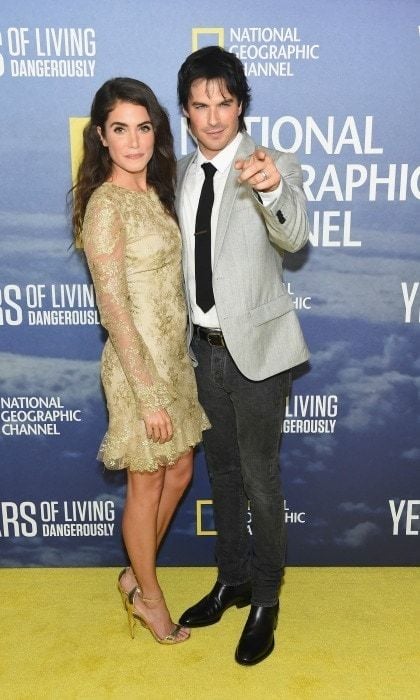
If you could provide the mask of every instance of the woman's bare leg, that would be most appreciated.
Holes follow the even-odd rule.
[[[142,571],[142,579],[141,584],[146,587],[147,597],[155,597],[159,595],[160,589],[157,581],[155,568],[156,558],[156,539],[157,515],[164,482],[164,471],[160,469],[156,472],[151,473],[145,472],[131,472],[127,469],[127,490],[122,522],[123,537],[134,575],[140,583],[139,575]],[[129,582],[135,585],[135,581]]]
[[[189,452],[182,456],[174,466],[169,468],[164,468],[164,481],[158,508],[157,521],[157,550],[158,550],[164,535],[172,518],[180,499],[182,496],[191,479],[193,468],[193,452],[192,448]],[[122,581],[124,589],[128,592],[137,585],[137,581],[133,571],[129,568],[124,576]]]
[[[157,523],[157,549],[158,549],[165,534],[179,502],[192,477],[193,465],[193,449],[181,457],[174,466],[166,469],[164,483],[161,498],[159,505]]]
[[[158,545],[170,521],[181,496],[191,476],[192,466],[192,452],[184,456],[169,470],[162,468],[153,473],[131,472],[127,470],[127,493],[123,519],[123,533],[125,545],[130,559],[131,567],[123,578],[122,585],[128,591],[138,583],[145,599],[159,600],[163,595],[156,576],[156,554]],[[173,624],[163,598],[160,602],[146,602],[137,597],[136,606],[160,637],[164,637],[172,631]],[[178,637],[189,636],[186,631],[181,630]]]

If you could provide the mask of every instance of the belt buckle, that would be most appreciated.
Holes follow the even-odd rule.
[[[207,339],[208,343],[212,346],[220,347],[224,347],[225,346],[222,334],[220,331],[210,331],[207,335]]]

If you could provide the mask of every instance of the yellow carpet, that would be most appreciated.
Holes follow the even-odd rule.
[[[0,569],[1,628],[0,651],[0,698],[39,700],[95,699],[224,700],[292,699],[317,700],[373,699],[418,700],[420,696],[420,570],[413,568],[288,568],[282,592],[280,620],[273,654],[261,664],[246,668],[237,665],[232,658],[249,609],[230,609],[218,625],[193,631],[190,641],[173,647],[158,645],[147,631],[138,626],[135,640],[130,639],[126,619],[116,587],[117,568],[91,569]],[[216,572],[209,568],[163,568],[158,573],[174,616],[211,589]]]

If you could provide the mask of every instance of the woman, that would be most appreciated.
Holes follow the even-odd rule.
[[[127,492],[122,525],[124,540],[131,566],[121,572],[118,585],[126,608],[132,637],[136,620],[148,628],[158,642],[171,644],[188,640],[189,630],[172,623],[156,574],[156,552],[178,503],[192,475],[192,447],[201,440],[202,430],[210,426],[197,398],[195,381],[185,342],[186,313],[181,274],[180,239],[174,207],[174,185],[175,163],[172,137],[167,115],[148,86],[131,78],[116,78],[105,83],[96,94],[92,105],[90,121],[84,131],[84,153],[74,191],[73,221],[76,245],[84,248],[94,285],[102,323],[109,335],[103,351],[101,375],[107,401],[109,425],[98,455],[108,469],[127,469]]]

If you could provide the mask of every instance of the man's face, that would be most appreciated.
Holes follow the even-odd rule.
[[[234,139],[239,129],[239,116],[243,108],[236,97],[230,94],[223,80],[214,80],[198,79],[191,84],[187,107],[183,110],[190,123],[190,130],[198,142],[201,151],[206,158],[211,159]]]

